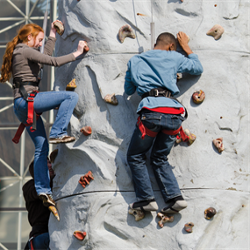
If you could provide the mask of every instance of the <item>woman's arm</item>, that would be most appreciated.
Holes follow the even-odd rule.
[[[43,54],[36,50],[31,48],[25,48],[23,52],[23,56],[29,60],[37,63],[54,66],[60,66],[66,63],[76,60],[76,58],[84,52],[84,49],[87,45],[88,44],[84,41],[79,41],[77,51],[67,55],[58,57],[52,57],[48,55]]]
[[[55,46],[56,38],[56,30],[54,26],[55,21],[56,22],[60,22],[61,24],[61,21],[59,20],[54,21],[51,25],[51,28],[50,33],[48,39],[48,40],[45,45],[44,48],[44,53],[45,55],[49,55],[51,56],[53,52]]]

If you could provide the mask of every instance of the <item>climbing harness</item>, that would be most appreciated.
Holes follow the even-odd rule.
[[[33,237],[29,240],[30,244],[30,250],[34,250],[33,243],[33,241],[32,241],[34,237]]]
[[[36,130],[36,121],[41,114],[39,114],[35,113],[34,108],[34,99],[38,92],[39,91],[34,91],[29,94],[26,91],[24,87],[24,85],[28,85],[37,86],[38,88],[39,82],[40,81],[34,82],[21,82],[14,78],[13,83],[13,88],[19,88],[19,90],[23,98],[27,101],[28,105],[27,119],[25,124],[23,123],[20,124],[12,141],[17,144],[19,142],[21,135],[23,132],[26,126],[28,126],[32,125],[32,127],[30,127],[30,131],[33,132]]]
[[[175,98],[174,98],[169,90],[165,88],[154,88],[147,92],[142,95],[142,99],[149,96],[154,97],[166,97],[174,100],[181,104],[184,108],[185,112],[184,120],[186,120],[188,116],[188,113],[185,107]],[[159,132],[155,132],[147,128],[142,122],[140,116],[139,116],[137,121],[137,125],[142,134],[141,138],[144,139],[146,135],[150,136],[151,137],[156,137],[158,133]],[[181,125],[177,130],[170,130],[164,129],[160,130],[165,134],[170,135],[177,135],[177,139],[179,139],[181,136],[182,141],[186,142],[189,138],[188,137],[185,133]]]
[[[147,92],[142,95],[142,99],[149,96],[158,97],[171,97],[172,95],[170,91],[164,88],[156,88],[152,89],[148,92]]]
[[[158,132],[153,131],[149,129],[145,126],[144,125],[141,120],[140,115],[137,120],[137,125],[142,135],[141,138],[144,139],[146,135],[152,137],[156,137],[158,133]],[[172,130],[162,129],[161,132],[168,135],[177,135],[177,139],[179,139],[181,136],[182,141],[187,142],[189,138],[185,133],[181,125],[177,130]]]

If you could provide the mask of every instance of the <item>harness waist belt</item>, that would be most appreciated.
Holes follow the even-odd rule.
[[[149,96],[156,97],[171,97],[172,95],[170,91],[164,88],[156,88],[152,89],[148,92],[144,93],[141,97],[142,99]]]

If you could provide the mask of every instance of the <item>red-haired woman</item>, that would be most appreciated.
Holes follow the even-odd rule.
[[[37,91],[39,83],[38,76],[41,64],[56,66],[60,66],[73,61],[84,52],[84,50],[87,45],[86,41],[79,41],[78,46],[76,51],[67,55],[59,57],[51,57],[55,45],[56,37],[56,30],[53,22],[48,40],[44,48],[44,54],[40,53],[38,48],[42,46],[42,42],[44,38],[44,32],[42,28],[35,24],[26,24],[20,29],[17,36],[11,41],[7,45],[2,64],[0,82],[4,82],[10,79],[11,73],[13,78],[14,98],[14,111],[20,121],[25,124],[27,119],[27,108],[28,104],[26,100],[26,95],[30,95],[33,91]],[[59,107],[55,121],[51,129],[49,143],[62,143],[71,142],[76,139],[67,135],[67,127],[76,104],[78,100],[78,96],[75,92],[67,91],[49,91],[47,92],[38,92],[34,99],[34,109],[36,113],[41,113]],[[38,196],[42,199],[45,206],[55,205],[51,192],[47,162],[47,157],[49,149],[44,126],[42,119],[39,117],[37,121],[37,129],[33,132],[30,131],[30,126],[25,127],[35,145],[34,166],[34,174],[35,186]]]

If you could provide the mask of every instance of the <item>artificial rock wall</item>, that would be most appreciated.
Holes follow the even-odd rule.
[[[155,37],[165,31],[177,34],[179,30],[187,33],[190,38],[189,46],[197,54],[204,68],[204,73],[199,77],[184,74],[178,85],[180,89],[179,100],[188,108],[189,118],[183,124],[183,128],[188,128],[198,137],[191,146],[181,143],[173,148],[169,157],[183,195],[188,203],[188,207],[175,217],[174,221],[159,228],[156,213],[147,213],[143,220],[136,222],[133,216],[128,214],[128,204],[135,200],[130,170],[126,162],[126,152],[137,118],[136,109],[140,99],[136,94],[130,97],[125,94],[123,88],[127,62],[133,55],[151,49],[150,23],[151,19],[151,1],[126,0],[80,0],[58,1],[59,18],[65,25],[64,35],[57,37],[56,56],[68,54],[76,49],[79,40],[84,39],[89,43],[90,51],[81,59],[56,69],[55,90],[64,90],[69,81],[75,78],[79,100],[69,126],[69,133],[77,138],[74,143],[58,146],[59,153],[53,165],[56,175],[54,182],[53,195],[57,202],[57,207],[61,218],[59,222],[51,216],[49,226],[51,240],[50,249],[152,249],[156,250],[167,249],[249,249],[249,142],[248,128],[249,94],[249,1],[240,0],[224,1],[210,1],[171,0],[161,1],[153,0],[153,19],[155,23]],[[130,24],[136,35],[136,39],[127,38],[121,44],[117,36],[119,28],[125,24]],[[224,27],[225,31],[219,41],[205,34],[216,23]],[[205,101],[200,105],[194,104],[191,99],[192,93],[201,89],[206,93]],[[95,177],[85,189],[78,183],[80,176],[86,174],[90,169]],[[159,208],[163,207],[164,203],[149,165],[152,183]],[[223,137],[225,149],[220,155],[212,144],[212,139]],[[212,220],[205,220],[203,211],[212,205],[218,212]],[[116,94],[119,105],[114,106],[103,101],[106,94]],[[78,240],[72,235],[75,230],[83,230],[88,234],[82,242]],[[79,131],[85,125],[92,126],[92,134],[86,137]],[[194,222],[193,233],[189,234],[184,231],[183,227],[186,222]]]

